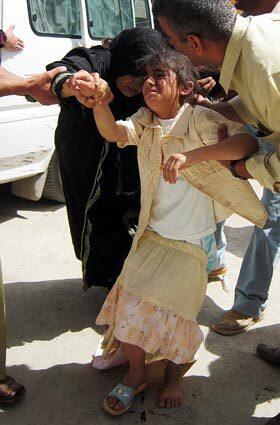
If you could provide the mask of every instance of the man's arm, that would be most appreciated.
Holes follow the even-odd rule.
[[[229,120],[243,124],[245,124],[245,122],[243,120],[236,112],[231,106],[228,102],[213,102],[211,108],[211,109],[219,113]]]
[[[222,115],[229,120],[243,124],[246,122],[242,119],[228,102],[211,102],[207,99],[202,97],[203,96],[198,96],[197,101],[196,99],[196,104],[207,108],[215,111]]]
[[[171,183],[175,183],[179,176],[178,172],[202,161],[210,161],[214,160],[219,161],[238,160],[254,153],[258,150],[259,146],[256,140],[250,136],[245,134],[236,134],[218,143],[200,148],[181,154],[172,154],[164,164],[163,173],[163,178]]]
[[[60,67],[56,68],[51,71],[47,71],[40,74],[34,74],[29,77],[25,78],[20,77],[8,71],[2,67],[0,67],[0,96],[13,95],[29,95],[39,102],[45,105],[49,105],[58,103],[57,99],[50,91],[50,84],[53,78],[58,74],[65,71],[65,67]]]
[[[188,163],[188,155],[192,158],[194,163],[205,161],[218,160],[216,161],[227,160],[238,160],[246,157],[253,154],[258,150],[259,146],[256,140],[249,135],[243,134],[237,134],[230,137],[225,140],[218,143],[196,149],[189,152],[185,153]],[[186,162],[185,168],[188,166]]]
[[[25,83],[24,79],[16,75],[11,73],[2,67],[0,65],[0,96],[10,95],[15,94],[17,94],[22,95],[21,91]]]

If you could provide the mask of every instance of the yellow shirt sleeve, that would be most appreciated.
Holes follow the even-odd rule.
[[[280,78],[280,73],[276,73],[266,78],[264,84],[261,83],[258,91],[259,95],[259,107],[265,120],[266,121],[262,123],[271,131],[276,133],[280,133]]]
[[[233,109],[242,120],[247,124],[251,124],[257,126],[257,123],[255,118],[251,115],[249,111],[242,102],[242,101],[239,96],[235,96],[235,97],[231,99],[227,102]]]
[[[139,116],[139,110],[133,115],[125,120],[120,120],[116,121],[116,124],[125,128],[128,138],[126,142],[118,142],[117,145],[119,148],[123,148],[129,145],[137,146],[139,142],[141,136],[143,132],[144,127],[140,124],[138,120]]]
[[[255,155],[246,161],[246,168],[253,178],[255,178],[262,186],[267,188],[274,192],[280,193],[280,152],[279,150],[271,154]]]

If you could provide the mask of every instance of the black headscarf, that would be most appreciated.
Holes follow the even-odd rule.
[[[158,48],[162,40],[159,32],[149,27],[137,27],[139,28],[128,29],[124,30],[113,39],[110,46],[111,58],[110,73],[112,78],[114,78],[125,75],[141,76],[146,72],[141,68],[140,61],[145,56]]]

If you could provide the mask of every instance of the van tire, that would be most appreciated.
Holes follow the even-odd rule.
[[[51,200],[62,203],[64,203],[65,199],[63,191],[61,178],[60,174],[58,157],[56,151],[54,151],[49,164],[46,181],[44,187],[42,197]]]

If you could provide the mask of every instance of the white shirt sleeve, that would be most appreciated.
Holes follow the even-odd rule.
[[[137,146],[143,132],[144,127],[140,124],[138,120],[139,116],[139,111],[133,115],[125,120],[120,120],[116,122],[116,124],[125,128],[127,135],[128,138],[126,142],[118,142],[117,144],[119,148],[123,148],[126,146],[130,145]]]

